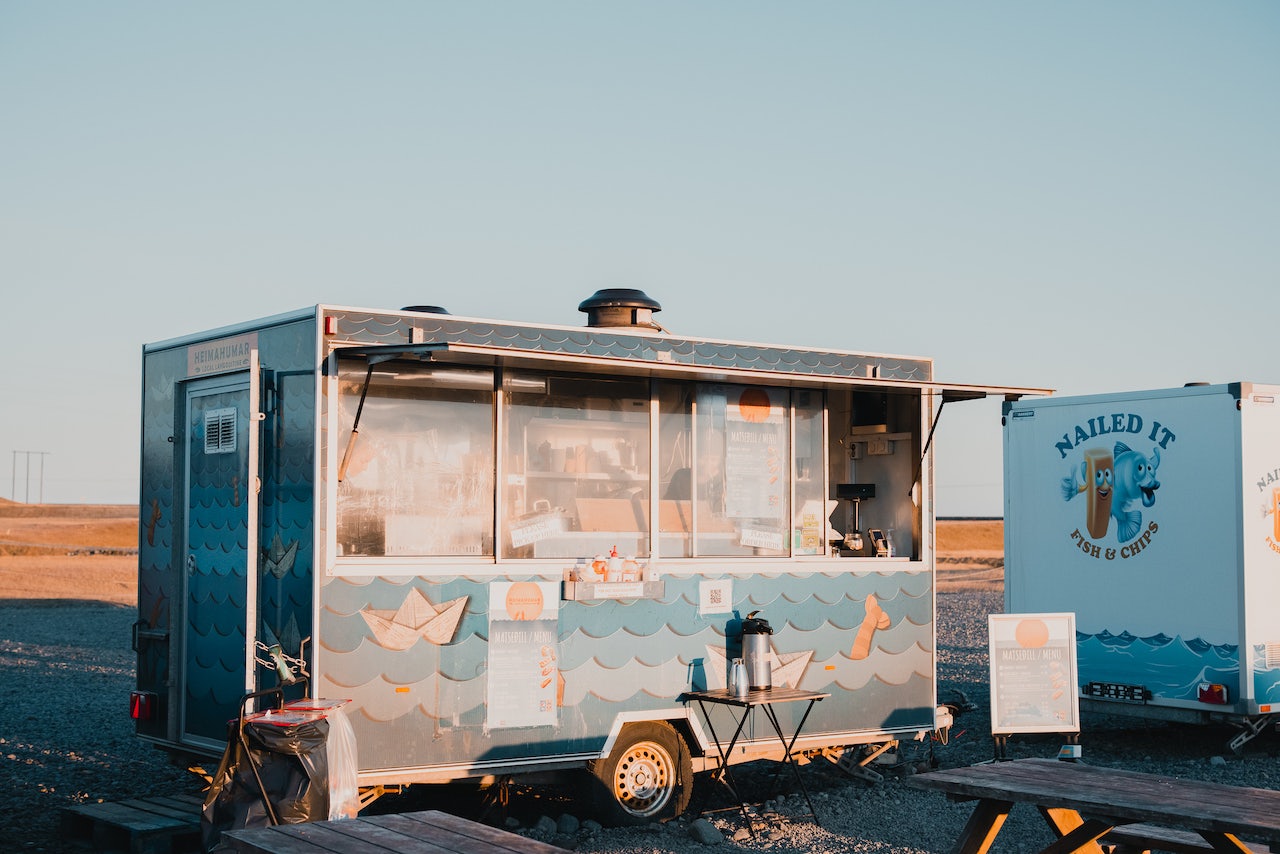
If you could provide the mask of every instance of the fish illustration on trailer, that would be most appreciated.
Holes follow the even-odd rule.
[[[1150,456],[1135,451],[1122,442],[1116,442],[1110,451],[1103,448],[1087,448],[1079,465],[1079,481],[1075,467],[1061,482],[1063,499],[1069,501],[1079,495],[1086,495],[1086,526],[1090,536],[1098,540],[1106,535],[1111,517],[1117,521],[1116,540],[1122,544],[1131,540],[1141,531],[1142,512],[1129,506],[1138,500],[1145,509],[1154,506],[1157,492],[1161,485],[1155,474],[1160,462],[1159,448],[1153,448]]]

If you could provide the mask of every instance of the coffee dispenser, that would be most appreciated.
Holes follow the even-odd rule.
[[[771,638],[773,630],[768,621],[757,616],[760,611],[752,611],[743,622],[742,635],[742,645],[743,657],[750,690],[766,690],[772,688],[771,679],[772,645]]]

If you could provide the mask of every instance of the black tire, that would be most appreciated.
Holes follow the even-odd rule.
[[[589,769],[596,779],[596,802],[601,823],[616,826],[633,826],[675,818],[687,809],[693,792],[693,779],[691,758],[685,741],[673,727],[663,722],[643,722],[624,726],[609,756],[590,762]]]

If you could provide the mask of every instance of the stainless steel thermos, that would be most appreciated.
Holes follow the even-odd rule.
[[[745,697],[749,689],[746,668],[742,658],[734,658],[731,664],[728,681],[730,690],[736,697]]]
[[[742,637],[742,647],[744,664],[747,672],[748,683],[751,690],[763,690],[772,688],[771,677],[772,647],[771,637],[773,630],[768,621],[757,616],[760,611],[752,611],[743,622]]]

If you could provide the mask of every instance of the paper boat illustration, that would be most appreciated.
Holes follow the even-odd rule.
[[[778,653],[775,646],[772,650],[771,679],[773,686],[798,688],[806,669],[814,654],[814,650],[785,653]],[[719,687],[727,687],[727,677],[726,654],[724,648],[716,648],[708,645],[706,648],[708,669],[715,674]]]
[[[814,653],[814,649],[805,651],[789,653],[775,653],[776,659],[772,667],[772,673],[771,677],[774,684],[787,687],[798,688],[801,679]]]
[[[454,599],[437,606],[430,603],[422,593],[414,587],[399,608],[394,611],[366,607],[359,612],[373,632],[377,643],[384,648],[392,650],[405,650],[421,639],[437,645],[448,643],[453,639],[469,598],[465,596]]]
[[[283,544],[278,532],[266,552],[264,570],[279,580],[292,570],[295,560],[299,544],[298,540],[292,540],[287,549]]]
[[[274,629],[264,619],[261,630],[261,640],[268,646],[279,644],[283,651],[292,655],[296,652],[300,658],[304,653],[303,644],[295,615],[290,615],[289,619],[283,629]]]

